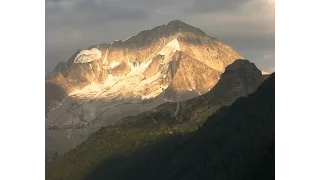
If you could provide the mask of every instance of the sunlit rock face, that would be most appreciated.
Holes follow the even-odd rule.
[[[207,35],[199,29],[175,19],[166,25],[158,26],[150,30],[143,31],[122,41],[118,41],[108,44],[93,45],[86,49],[77,51],[66,63],[60,62],[55,69],[55,74],[46,79],[46,133],[56,144],[60,144],[59,151],[64,152],[81,142],[90,134],[101,127],[115,122],[124,117],[134,115],[153,108],[167,101],[174,102],[188,99],[198,96],[207,92],[215,86],[226,67],[237,59],[244,58],[231,48],[220,41]],[[50,151],[58,150],[51,147]]]

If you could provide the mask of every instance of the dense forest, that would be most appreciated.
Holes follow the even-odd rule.
[[[103,128],[89,137],[87,141],[55,160],[52,165],[46,168],[46,179],[64,179],[69,180],[78,179],[98,180],[102,179],[115,180],[147,180],[206,179],[225,180],[223,179],[252,180],[274,179],[275,154],[274,150],[275,120],[275,73],[263,82],[255,92],[246,97],[238,98],[231,106],[223,107],[209,117],[201,126],[190,123],[181,123],[164,119],[155,123],[151,121],[129,121]]]

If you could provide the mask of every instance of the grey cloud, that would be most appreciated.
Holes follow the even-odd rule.
[[[76,4],[74,8],[74,13],[79,15],[80,14],[82,15],[83,21],[87,22],[94,21],[98,21],[95,23],[98,23],[102,21],[118,21],[125,20],[123,21],[141,20],[145,20],[148,18],[148,14],[146,10],[142,8],[123,7],[120,3],[107,1],[102,1],[98,3],[97,1],[93,2],[91,1],[93,0],[87,0]]]
[[[146,10],[142,8],[139,9],[137,8],[124,7],[115,2],[101,1],[99,4],[98,1],[88,0],[82,0],[80,1],[72,2],[73,4],[68,9],[64,9],[63,5],[54,5],[46,8],[48,12],[46,15],[49,23],[54,23],[54,21],[58,21],[59,25],[63,25],[63,23],[70,24],[71,23],[76,26],[78,25],[82,26],[95,24],[112,21],[124,21],[141,20],[145,20],[148,18],[148,14]],[[58,14],[59,16],[52,16]],[[64,22],[66,21],[71,21],[69,22]]]
[[[237,10],[246,3],[250,1],[251,0],[194,0],[193,5],[193,6],[185,8],[184,11],[187,13],[201,13],[216,12],[214,13],[225,12],[232,13],[232,12]]]

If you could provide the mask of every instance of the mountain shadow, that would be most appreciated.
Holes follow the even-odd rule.
[[[275,104],[275,93],[274,84],[275,74],[274,74],[261,85],[255,93],[251,94],[247,97],[240,98],[229,107],[224,107],[212,115],[200,129],[193,134],[189,135],[176,135],[167,137],[143,149],[131,156],[124,158],[110,159],[102,164],[87,176],[87,180],[114,179],[201,179],[263,179],[274,179],[274,160],[275,154],[274,150],[275,118],[274,110]]]

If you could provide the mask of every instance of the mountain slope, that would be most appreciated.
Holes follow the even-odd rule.
[[[188,147],[182,147],[193,132],[199,128],[205,119],[197,118],[188,118],[188,116],[177,118],[174,115],[177,110],[170,111],[172,103],[167,103],[149,112],[142,113],[134,117],[128,117],[114,125],[102,128],[97,132],[93,134],[83,143],[64,155],[58,158],[51,166],[46,169],[46,179],[83,179],[88,175],[88,179],[95,179],[99,177],[102,179],[157,179],[167,179],[168,177],[158,176],[164,174],[171,176],[165,167],[173,162],[166,162],[174,157],[178,158],[176,150],[181,151]],[[235,99],[243,94],[253,92],[265,78],[253,64],[246,60],[238,60],[227,67],[225,72],[215,88],[206,94],[207,98],[207,102],[199,103],[202,96],[195,98],[186,104],[190,104],[191,108],[181,112],[193,114],[199,112],[196,116],[205,118],[205,114],[207,109],[213,112],[221,106],[231,104]],[[219,96],[226,97],[230,97],[229,101],[222,101],[218,104],[214,104],[219,101]],[[179,166],[171,168],[174,173],[179,174]],[[227,83],[239,91],[233,91],[232,88],[224,87]],[[201,110],[197,109],[195,103],[197,103]],[[94,171],[90,174],[93,169]]]
[[[110,44],[104,44],[94,45],[86,49],[77,51],[66,63],[59,63],[52,74],[46,77],[46,135],[56,146],[46,143],[46,150],[63,153],[79,144],[99,128],[113,123],[127,116],[133,116],[156,107],[166,102],[176,102],[196,97],[209,91],[218,81],[226,66],[238,59],[242,59],[242,56],[220,41],[209,36],[199,29],[175,19],[166,25],[159,26],[152,29],[144,31],[123,41],[116,41]]]
[[[194,133],[186,134],[176,134],[168,136],[164,135],[151,145],[144,147],[129,155],[125,155],[109,158],[102,163],[86,176],[86,179],[94,180],[107,179],[130,179],[135,180],[142,179],[167,180],[182,179],[186,180],[205,179],[252,180],[260,179],[265,180],[275,179],[275,74],[273,73],[258,89],[257,91],[245,97],[237,99],[231,106],[222,108],[207,119],[206,123]]]

